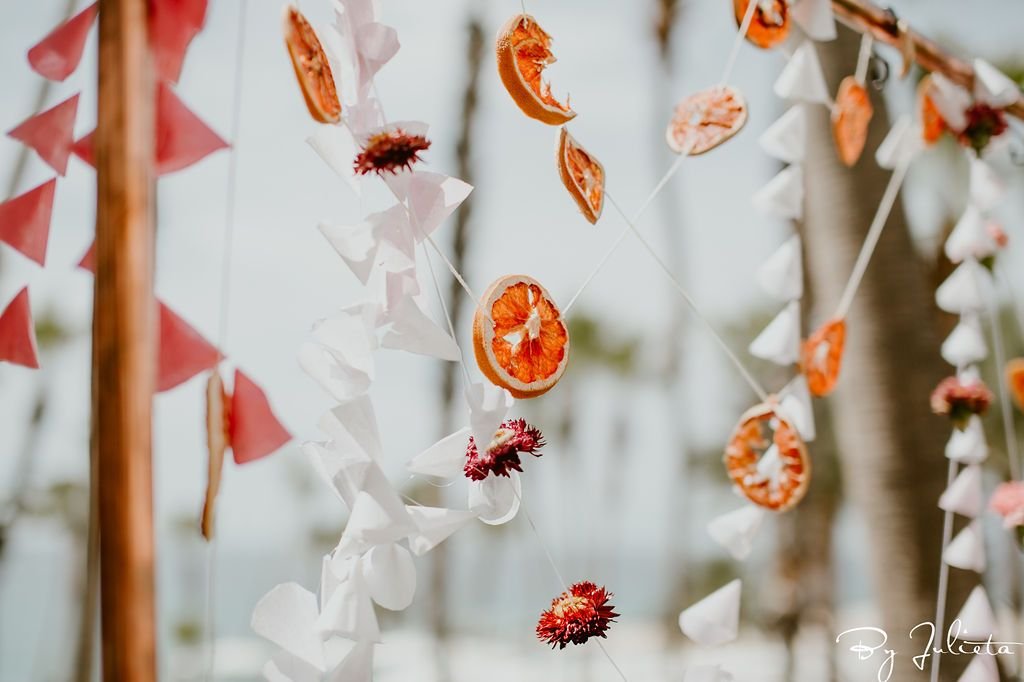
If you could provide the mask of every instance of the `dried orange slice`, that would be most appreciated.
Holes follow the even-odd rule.
[[[550,85],[542,79],[543,70],[556,60],[550,49],[551,38],[530,15],[520,14],[509,20],[498,33],[496,43],[497,64],[499,75],[508,92],[519,107],[527,116],[551,125],[562,125],[576,116],[567,103],[560,102],[551,94]]]
[[[815,396],[822,397],[834,390],[839,378],[845,342],[846,327],[845,318],[836,318],[825,323],[811,334],[803,344],[801,364],[811,393]]]
[[[741,93],[734,88],[727,86],[718,86],[692,94],[678,103],[666,133],[666,139],[670,148],[677,154],[699,155],[711,150],[732,137],[744,126],[747,120],[747,108]]]
[[[724,458],[727,473],[739,490],[753,503],[774,511],[786,511],[799,503],[806,493],[810,479],[810,461],[805,445],[794,428],[776,412],[774,401],[770,400],[752,408],[742,415],[729,440]],[[766,429],[774,432],[769,440],[765,433]]]
[[[938,141],[944,132],[948,129],[948,125],[941,115],[929,93],[932,86],[931,76],[929,75],[923,78],[919,84],[917,94],[922,127],[922,136],[925,142],[930,145]]]
[[[562,181],[584,216],[590,223],[595,224],[601,215],[603,207],[605,174],[603,166],[599,161],[580,146],[564,127],[560,131],[556,153],[559,172]]]
[[[1020,409],[1024,410],[1024,358],[1015,358],[1008,362],[1005,369],[1005,378],[1008,386],[1015,401]]]
[[[493,383],[508,390],[515,398],[532,398],[547,392],[559,381],[567,366],[569,346],[568,332],[561,315],[548,292],[534,279],[524,275],[507,275],[496,280],[485,293],[482,305],[475,314],[473,326],[473,346],[478,365],[486,377]]]
[[[833,134],[839,159],[848,167],[855,165],[861,155],[866,144],[869,124],[873,114],[873,109],[867,89],[853,76],[847,76],[841,83],[836,98],[832,116]]]
[[[788,3],[784,0],[754,0],[757,5],[745,36],[748,41],[757,46],[764,49],[769,49],[783,42],[789,34],[790,26]],[[733,0],[734,10],[737,26],[741,28],[751,0]]]
[[[208,456],[208,479],[200,526],[203,537],[208,540],[212,539],[214,530],[214,511],[220,483],[225,455],[230,443],[230,403],[219,371],[215,367],[208,380],[206,390],[206,421]]]
[[[329,61],[321,44],[314,30],[305,17],[294,6],[285,6],[283,14],[283,30],[287,47],[299,85],[311,116],[320,123],[339,123],[341,116],[341,107]]]

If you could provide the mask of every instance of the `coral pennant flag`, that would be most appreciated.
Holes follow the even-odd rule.
[[[28,51],[28,60],[33,70],[49,80],[62,81],[75,71],[80,63],[88,33],[98,14],[98,3],[94,3],[75,16],[57,27]]]
[[[78,263],[76,267],[80,268],[89,272],[95,275],[96,268],[95,261],[96,257],[95,252],[95,241],[93,241],[88,249]]]
[[[207,9],[207,0],[150,0],[148,22],[150,43],[158,78],[172,82],[177,82],[180,76],[186,51],[191,41],[204,25]]]
[[[73,130],[77,112],[79,93],[49,109],[34,115],[7,133],[8,136],[23,143],[36,151],[40,158],[62,176],[66,175],[67,164],[73,144]]]
[[[160,301],[159,306],[159,339],[157,391],[162,392],[174,388],[201,372],[215,366],[221,357],[216,348],[192,327],[166,305]]]
[[[56,182],[54,178],[22,194],[0,204],[0,239],[40,265],[44,265]]]
[[[267,456],[291,440],[292,436],[275,416],[264,391],[241,371],[236,369],[230,412],[230,440],[235,464],[243,464]]]
[[[29,301],[28,288],[24,287],[8,305],[0,316],[0,362],[7,362],[35,369],[39,368],[36,340]]]
[[[189,167],[214,152],[230,146],[187,107],[167,84],[160,83],[157,93],[157,118],[155,147],[157,174],[162,176]],[[93,131],[74,143],[72,150],[74,154],[94,167]]]

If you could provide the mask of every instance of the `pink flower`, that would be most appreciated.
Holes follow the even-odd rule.
[[[522,472],[519,453],[527,453],[539,458],[543,454],[539,451],[545,444],[542,433],[523,419],[514,419],[503,422],[484,452],[480,454],[474,439],[470,437],[466,452],[465,475],[472,480],[479,481],[486,479],[489,474],[508,477],[511,470]]]
[[[958,428],[965,426],[971,415],[980,415],[986,412],[993,399],[992,393],[980,379],[967,383],[962,382],[958,377],[952,376],[942,380],[931,394],[930,402],[932,411],[936,414],[949,417]]]
[[[1004,528],[1012,528],[1018,526],[1024,526],[1024,483],[1017,481],[1011,481],[1003,483],[996,488],[990,500],[990,508],[1004,518]]]
[[[562,650],[570,643],[578,645],[584,643],[594,636],[605,638],[610,625],[618,615],[608,601],[612,595],[603,587],[599,587],[588,580],[571,586],[568,592],[564,592],[553,600],[550,608],[542,613],[536,628],[536,634],[540,640]]]

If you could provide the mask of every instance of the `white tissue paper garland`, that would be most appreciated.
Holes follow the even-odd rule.
[[[982,59],[975,59],[973,64],[975,74],[974,97],[979,100],[996,108],[1004,108],[1016,102],[1020,97],[1020,91],[1018,85],[1011,79],[988,62]]]
[[[787,100],[814,102],[831,106],[832,101],[816,51],[811,41],[805,41],[794,51],[787,64],[775,82],[773,89],[776,96]]]
[[[974,656],[959,678],[957,682],[999,682],[1000,678],[995,656],[983,654],[979,654]]]
[[[979,522],[974,521],[962,529],[949,544],[943,554],[943,559],[947,565],[966,570],[971,570],[980,574],[984,572],[986,564],[986,557],[982,532]]]
[[[812,403],[812,399],[806,377],[802,372],[791,380],[778,394],[780,399],[779,410],[781,415],[788,420],[805,442],[813,442],[816,437],[816,427]]]
[[[685,610],[679,615],[679,624],[682,631],[689,638],[702,645],[715,646],[735,640],[738,633],[738,627],[741,591],[741,581],[737,579],[717,590]]]
[[[707,524],[707,532],[718,544],[727,549],[734,558],[741,561],[748,557],[752,549],[754,540],[765,516],[764,509],[756,505],[750,504],[717,517]]]
[[[803,296],[803,274],[801,240],[798,234],[794,234],[789,238],[770,256],[766,259],[758,269],[756,275],[757,281],[761,288],[774,298],[786,302],[797,300]]]
[[[965,314],[942,344],[941,349],[941,355],[946,362],[957,368],[962,368],[979,362],[985,359],[988,353],[987,345],[977,316],[973,314]]]
[[[965,313],[978,312],[985,309],[989,298],[987,294],[991,279],[990,272],[973,258],[966,258],[940,285],[936,291],[935,299],[938,306],[943,310],[950,313],[961,315]]]
[[[984,501],[981,466],[976,465],[967,465],[958,475],[940,497],[938,505],[941,509],[974,519],[982,512]]]
[[[798,301],[793,301],[786,306],[750,344],[749,350],[752,355],[784,366],[796,363],[798,359],[801,345],[800,330],[800,306]]]
[[[758,141],[763,151],[770,156],[786,163],[792,164],[804,161],[806,153],[807,141],[807,116],[805,106],[801,103],[796,103],[777,120],[763,132]]]
[[[879,166],[887,170],[894,170],[899,166],[908,165],[917,154],[925,148],[920,124],[914,121],[910,115],[904,114],[898,118],[876,150],[875,159]]]
[[[989,635],[997,636],[996,621],[986,590],[979,584],[973,590],[958,613],[955,619],[960,621],[960,639],[980,640],[984,641]]]
[[[782,170],[752,196],[752,202],[756,210],[766,216],[784,220],[800,220],[803,214],[804,189],[802,168],[798,165],[790,165]]]

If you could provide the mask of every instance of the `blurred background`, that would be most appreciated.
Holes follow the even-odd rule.
[[[768,518],[749,561],[736,563],[704,531],[707,521],[740,505],[721,467],[721,449],[738,415],[756,400],[633,238],[628,238],[572,310],[572,363],[557,390],[517,408],[544,432],[549,445],[524,475],[524,502],[567,579],[606,583],[622,616],[605,645],[632,680],[676,682],[696,662],[722,662],[740,680],[872,680],[877,667],[832,644],[836,632],[860,625],[886,626],[905,651],[908,626],[933,618],[942,520],[934,505],[945,483],[947,422],[928,413],[928,392],[946,372],[937,349],[952,323],[933,306],[932,291],[948,271],[940,245],[966,202],[966,162],[958,147],[947,139],[917,159],[850,317],[845,374],[836,395],[818,403],[812,491],[796,512]],[[219,503],[214,602],[217,680],[254,680],[271,650],[247,626],[253,605],[274,584],[293,580],[315,589],[322,554],[334,546],[348,513],[318,480],[299,448],[331,401],[301,372],[294,357],[312,322],[360,298],[362,288],[315,229],[319,220],[352,221],[385,205],[381,195],[355,196],[303,142],[314,128],[295,85],[280,35],[279,2],[249,2],[239,157],[239,200],[227,355],[261,383],[297,440],[272,457],[242,468],[228,465]],[[83,604],[87,529],[91,276],[75,268],[94,231],[94,175],[76,158],[57,192],[47,268],[39,269],[8,248],[0,252],[0,300],[30,282],[42,353],[41,371],[0,365],[0,681],[89,680],[97,661],[87,655],[95,626]],[[624,225],[609,211],[595,228],[582,219],[560,183],[551,157],[557,131],[522,117],[496,78],[492,38],[518,2],[384,0],[380,20],[398,28],[402,49],[376,82],[389,119],[430,122],[429,168],[467,179],[477,190],[436,235],[478,292],[502,273],[526,272],[567,301]],[[663,134],[675,100],[718,81],[736,31],[727,0],[533,0],[528,7],[554,39],[559,62],[548,71],[557,94],[571,94],[574,136],[606,165],[609,192],[632,213],[672,162]],[[408,612],[380,612],[386,640],[377,650],[377,679],[412,681],[613,680],[616,674],[593,646],[551,652],[532,636],[537,616],[561,589],[524,517],[502,527],[469,526],[418,563],[420,591]],[[712,154],[687,161],[640,225],[713,321],[772,391],[783,387],[790,373],[749,357],[744,348],[778,310],[753,280],[756,267],[794,228],[759,217],[748,199],[779,167],[756,146],[757,136],[786,109],[770,90],[785,58],[744,44],[732,80],[749,101],[750,119],[742,134]],[[196,528],[206,476],[202,380],[194,380],[155,399],[155,480],[161,680],[203,679],[208,552]],[[822,322],[835,305],[888,176],[872,160],[890,117],[912,110],[917,70],[904,82],[891,77],[878,101],[868,151],[853,170],[836,162],[825,109],[813,109],[804,236],[807,261],[806,331]],[[210,338],[217,329],[227,158],[222,152],[158,184],[157,294]],[[421,503],[462,506],[462,492],[409,481],[402,464],[465,420],[455,365],[383,350],[373,391],[392,480]],[[77,73],[46,90],[26,62],[25,51],[63,18],[69,2],[50,0],[0,6],[1,128],[82,90],[78,136],[95,124],[95,32]],[[894,11],[956,53],[987,58],[1016,78],[1024,72],[1024,5],[1003,0],[893,0]],[[188,53],[178,93],[222,136],[228,137],[239,4],[212,1],[206,27]],[[729,646],[706,650],[687,643],[675,622],[681,609],[738,575],[744,578],[742,637]],[[1001,326],[1012,353],[1024,350],[1010,289],[1024,288],[1021,167],[1005,152],[992,161],[1012,186],[999,215],[1011,239],[1002,260]],[[990,567],[985,579],[1009,634],[1019,633],[1021,555],[997,521],[986,519]],[[50,177],[43,164],[5,137],[0,140],[0,179],[10,197]],[[853,71],[859,39],[844,30],[839,41],[818,46],[831,89]],[[1006,476],[1000,425],[996,410],[987,420],[993,452],[986,470],[989,489]],[[444,291],[459,309],[459,341],[469,338],[467,300],[442,271]],[[332,21],[331,2],[301,3],[315,26]],[[959,609],[970,580],[954,568],[950,609]],[[898,55],[881,46],[877,51],[898,71]],[[442,319],[429,281],[423,298]],[[999,380],[996,367],[984,367],[990,386]]]

